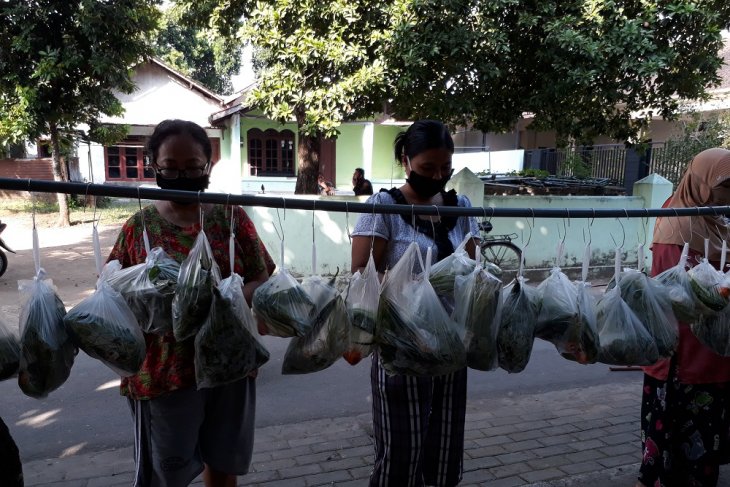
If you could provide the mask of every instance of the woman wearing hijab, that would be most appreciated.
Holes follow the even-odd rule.
[[[727,447],[730,418],[730,358],[721,357],[699,341],[693,334],[688,323],[680,323],[680,335],[678,349],[672,359],[665,359],[652,366],[643,368],[645,373],[641,412],[642,446],[643,455],[637,487],[713,487],[717,485],[720,465]],[[704,255],[705,239],[709,237],[709,262],[719,269],[723,240],[730,240],[730,229],[723,216],[704,216],[659,218],[655,227],[652,245],[652,276],[678,264],[685,241],[689,242],[689,266],[695,266]],[[730,204],[730,151],[723,149],[709,149],[698,154],[690,163],[676,190],[663,206],[671,208],[683,208],[703,206],[725,206]]]

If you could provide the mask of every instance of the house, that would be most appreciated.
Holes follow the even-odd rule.
[[[116,94],[126,110],[122,116],[103,119],[104,123],[125,124],[130,128],[127,137],[114,146],[104,147],[93,143],[78,149],[83,180],[120,184],[154,183],[154,174],[144,163],[146,154],[144,147],[156,124],[165,119],[176,118],[192,120],[205,128],[213,145],[213,165],[210,190],[229,193],[260,192],[263,185],[266,192],[293,193],[296,181],[298,133],[295,123],[280,124],[266,118],[260,110],[246,105],[245,100],[250,87],[228,97],[219,96],[156,59],[152,58],[134,68],[133,79],[138,88],[131,94]],[[402,171],[395,166],[392,154],[393,142],[403,123],[387,119],[358,121],[342,124],[338,139],[322,139],[321,172],[341,190],[351,190],[351,178],[355,168],[362,167],[371,181],[388,185],[393,178],[403,178]],[[83,161],[87,159],[91,161],[91,171]]]
[[[134,67],[132,78],[137,88],[132,94],[116,93],[125,110],[123,116],[102,118],[100,122],[110,124],[124,124],[128,126],[128,133],[125,139],[112,146],[105,147],[95,143],[81,143],[77,148],[81,178],[87,181],[125,185],[145,183],[154,184],[155,176],[152,170],[145,166],[145,145],[155,126],[163,120],[176,118],[191,120],[204,127],[211,140],[213,150],[212,161],[215,166],[221,159],[222,129],[209,124],[208,117],[223,106],[223,98],[175,70],[158,59],[150,58]]]
[[[224,108],[212,114],[209,119],[211,125],[223,128],[221,156],[229,161],[226,181],[240,181],[239,192],[260,192],[263,185],[266,192],[293,193],[296,181],[298,132],[295,121],[282,125],[269,119],[257,108],[245,103],[249,87],[227,102]],[[339,127],[339,136],[335,139],[321,139],[320,172],[340,190],[352,191],[351,177],[355,169],[359,167],[364,169],[366,176],[377,187],[391,185],[391,180],[403,177],[403,172],[395,163],[392,149],[395,136],[408,124],[384,117],[344,123]],[[226,185],[214,171],[211,184],[217,186]],[[232,192],[236,189],[229,184],[226,190]]]

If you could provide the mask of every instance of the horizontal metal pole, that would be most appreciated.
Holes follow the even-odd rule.
[[[473,207],[469,208],[445,206],[423,205],[374,204],[323,199],[314,199],[292,198],[258,195],[247,195],[169,190],[74,182],[61,182],[42,180],[7,178],[0,178],[0,190],[7,190],[117,197],[136,199],[167,200],[276,208],[330,211],[339,212],[422,215],[493,217],[550,218],[625,218],[662,216],[666,217],[712,215],[730,215],[730,206],[682,208],[626,209],[619,208],[611,209],[576,208],[577,209],[515,208]]]

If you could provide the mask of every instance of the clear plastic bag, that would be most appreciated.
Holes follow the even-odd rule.
[[[103,271],[98,281],[95,292],[74,306],[64,317],[64,323],[75,345],[92,357],[101,361],[121,376],[131,376],[138,372],[145,358],[146,346],[144,337],[135,316],[122,296],[107,283],[108,276],[113,273],[116,266],[112,264]]]
[[[700,342],[711,349],[715,353],[724,357],[730,357],[730,309],[710,316],[701,315],[696,322],[690,324],[691,330]]]
[[[355,365],[372,353],[380,291],[380,282],[372,253],[365,268],[362,273],[358,271],[352,276],[345,294],[345,303],[349,320],[349,345],[343,356],[348,363]]]
[[[209,315],[195,337],[195,364],[196,382],[199,389],[219,386],[241,380],[268,361],[270,355],[259,337],[251,310],[245,300],[243,292],[243,281],[240,275],[233,273],[213,289],[213,297]]]
[[[527,285],[524,278],[520,275],[516,280],[503,289],[501,298],[502,302],[502,310],[497,339],[498,361],[499,367],[510,373],[517,373],[523,371],[528,364],[532,351],[539,309],[539,298],[537,290]]]
[[[595,315],[590,298],[587,292],[582,293],[581,300],[579,306],[579,291],[586,291],[585,286],[576,286],[557,266],[550,271],[549,277],[541,283],[537,288],[541,301],[537,327],[535,331],[535,337],[551,342],[564,357],[585,364],[595,362],[598,352],[597,335],[595,327]]]
[[[119,270],[113,272],[109,271],[107,282],[111,287],[122,295],[135,316],[139,325],[145,333],[166,334],[172,330],[172,306],[180,265],[159,247],[155,247],[148,252],[144,263],[122,269],[118,261],[108,262],[107,267],[113,266]]]
[[[453,253],[432,265],[429,276],[429,280],[435,292],[440,296],[445,296],[453,299],[454,293],[455,280],[457,276],[466,276],[470,274],[477,264],[476,261],[470,258],[466,250],[466,244],[473,239],[472,234],[467,234],[463,240]]]
[[[63,320],[66,313],[65,306],[57,295],[51,281],[45,279],[45,274],[41,269],[34,280],[19,281],[19,288],[23,304],[20,316],[21,352],[18,382],[21,389],[26,395],[36,398],[43,398],[63,384],[69,377],[77,350],[66,331]]]
[[[431,249],[429,249],[425,267],[418,246],[415,242],[410,245],[401,258],[387,275],[382,287],[376,331],[376,342],[383,367],[390,374],[398,374],[418,376],[435,376],[444,375],[463,368],[466,364],[466,355],[463,343],[464,329],[451,319],[439,300],[428,279]],[[421,261],[421,268],[426,270],[418,276],[413,275],[414,265],[417,259]]]
[[[679,337],[678,324],[673,312],[671,300],[666,289],[658,281],[635,269],[628,269],[620,273],[620,290],[623,301],[628,305],[655,341],[657,352],[660,358],[669,358],[677,348]],[[615,283],[615,279],[608,285],[609,290]]]
[[[615,287],[606,292],[598,301],[596,309],[600,344],[599,362],[614,365],[652,365],[660,359],[655,342],[640,320],[622,298],[620,287]]]
[[[456,299],[453,319],[465,328],[464,343],[466,354],[467,366],[476,370],[489,371],[498,368],[497,335],[500,321],[501,307],[500,295],[502,287],[501,280],[477,266],[469,275],[455,277],[454,295]]]
[[[688,273],[686,269],[687,263],[689,244],[685,244],[681,255],[677,265],[666,270],[661,273],[655,278],[667,291],[668,296],[671,301],[673,311],[677,319],[682,322],[691,323],[695,322],[701,315],[703,309],[707,309],[699,300],[695,293]]]
[[[213,297],[213,288],[220,283],[221,279],[220,271],[214,259],[212,251],[205,232],[201,229],[188,255],[180,266],[180,271],[172,304],[172,313],[173,333],[176,340],[181,341],[194,336],[208,317]]]
[[[6,323],[0,320],[0,381],[8,379],[17,375],[20,362],[20,345],[18,337],[12,332]]]
[[[331,365],[341,357],[347,348],[349,339],[349,325],[346,307],[343,300],[334,285],[335,278],[329,280],[317,275],[306,278],[302,283],[302,287],[314,304],[311,329],[306,335],[294,338],[290,341],[282,365],[282,374],[286,375],[311,373],[323,370]]]
[[[305,336],[312,327],[311,317],[315,306],[307,293],[286,268],[278,268],[274,275],[255,290],[252,302],[254,315],[263,320],[269,335],[281,337]]]
[[[730,302],[730,283],[724,274],[715,269],[706,258],[703,258],[698,265],[692,268],[688,271],[691,287],[699,301],[712,312],[722,312]]]

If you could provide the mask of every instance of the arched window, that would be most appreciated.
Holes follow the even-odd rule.
[[[271,128],[264,131],[257,129],[250,129],[247,133],[248,158],[251,176],[295,176],[294,133],[289,130],[277,131]]]

